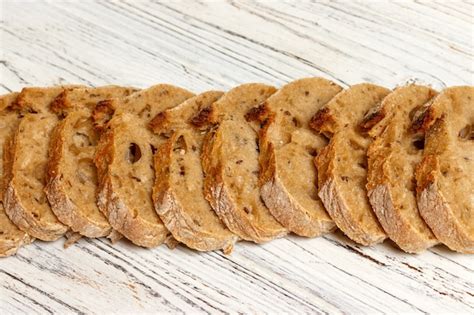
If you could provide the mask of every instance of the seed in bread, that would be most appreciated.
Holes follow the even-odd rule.
[[[53,131],[51,138],[45,191],[52,209],[54,213],[61,222],[71,228],[71,230],[87,237],[102,237],[111,234],[111,228],[107,220],[98,209],[96,204],[97,174],[93,159],[99,135],[95,129],[92,121],[91,112],[97,102],[107,99],[126,96],[138,90],[131,88],[112,86],[106,86],[97,88],[81,88],[63,91],[51,105],[52,110],[64,117],[57,125]]]
[[[371,84],[359,84],[351,87],[336,96],[313,117],[311,125],[314,129],[330,137],[330,143],[318,155],[315,159],[318,173],[318,181],[319,195],[326,209],[338,227],[352,240],[363,245],[372,245],[383,241],[387,237],[371,208],[367,195],[366,185],[367,181],[367,149],[371,141],[369,136],[359,126],[367,112],[379,104],[388,93],[388,89]]]
[[[203,111],[203,115],[198,115],[194,121],[195,124],[199,125],[206,121],[218,125],[206,135],[203,148],[202,161],[205,177],[205,195],[216,213],[231,231],[243,239],[259,243],[268,241],[285,235],[287,231],[271,214],[261,199],[258,185],[259,169],[258,158],[259,152],[258,139],[259,123],[246,121],[245,116],[250,109],[259,105],[277,90],[273,87],[261,84],[244,84],[229,91],[209,108]]]
[[[19,93],[12,93],[0,96],[0,173],[2,180],[0,183],[0,194],[2,197],[4,192],[3,159],[1,159],[4,153],[4,145],[7,140],[15,130],[20,118],[19,113],[11,108],[13,103],[17,97]],[[0,200],[0,257],[5,257],[15,254],[20,247],[32,241],[32,238],[26,233],[18,228],[6,215],[2,200]]]
[[[238,238],[222,223],[205,198],[203,185],[204,179],[201,163],[201,156],[203,141],[208,127],[197,128],[190,120],[201,110],[210,106],[222,96],[223,92],[209,91],[198,95],[186,101],[180,105],[158,114],[152,122],[153,129],[156,133],[170,137],[160,147],[155,155],[155,175],[154,198],[155,209],[164,223],[175,239],[191,248],[201,251],[209,251],[221,249],[226,253],[230,252]]]
[[[375,137],[368,150],[368,180],[367,187],[369,199],[377,218],[388,235],[402,250],[412,253],[419,252],[436,244],[437,240],[429,228],[420,216],[416,202],[415,188],[416,184],[414,171],[417,164],[421,161],[423,145],[423,135],[411,129],[411,122],[413,115],[436,95],[435,91],[428,87],[413,84],[397,88],[384,99],[377,111],[368,117],[366,124],[371,120],[378,120],[377,126],[372,129],[370,133]],[[377,129],[378,133],[373,132]]]
[[[474,87],[468,86],[460,86],[446,89],[439,94],[425,113],[423,118],[426,132],[423,159],[416,169],[417,189],[417,200],[421,215],[439,241],[455,251],[467,253],[474,253],[474,115]]]
[[[104,132],[101,136],[96,150],[95,163],[97,167],[99,183],[98,207],[107,218],[111,226],[135,244],[144,247],[153,247],[159,245],[165,241],[169,233],[154,209],[152,199],[152,191],[155,178],[153,160],[153,154],[164,141],[158,136],[153,134],[149,126],[150,121],[160,112],[178,105],[194,95],[190,92],[170,85],[160,84],[135,93],[125,98],[108,101],[114,110],[113,117],[107,124]]]
[[[294,81],[284,86],[269,98],[258,111],[258,119],[265,124],[259,135],[260,149],[260,164],[262,168],[260,179],[261,185],[261,196],[270,211],[280,223],[291,231],[301,236],[314,237],[335,229],[335,224],[327,213],[321,201],[317,195],[317,178],[316,169],[313,163],[314,156],[328,143],[324,136],[315,133],[309,129],[309,122],[316,112],[342,90],[339,86],[332,82],[321,78],[307,78]]]

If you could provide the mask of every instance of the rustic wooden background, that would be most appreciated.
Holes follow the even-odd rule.
[[[216,1],[212,2],[76,1],[1,1],[0,48],[0,93],[18,90],[25,86],[79,83],[97,86],[111,83],[143,87],[164,82],[179,85],[196,92],[213,88],[228,89],[241,83],[256,81],[279,86],[294,79],[309,76],[324,76],[344,86],[364,81],[377,83],[391,88],[412,79],[439,87],[474,83],[474,7],[472,2],[374,2],[358,3],[346,1],[315,2],[297,1],[282,2]],[[390,242],[371,248],[362,248],[337,233],[316,239],[305,239],[292,236],[260,246],[247,243],[238,244],[233,254],[228,257],[219,252],[197,253],[182,247],[170,250],[164,246],[151,250],[140,249],[123,242],[113,246],[106,240],[81,240],[66,251],[62,248],[63,240],[52,243],[37,242],[24,248],[14,257],[0,260],[0,314],[37,313],[143,313],[147,312],[206,313],[474,313],[474,260],[472,256],[457,254],[440,245],[420,255],[408,255],[400,252]]]

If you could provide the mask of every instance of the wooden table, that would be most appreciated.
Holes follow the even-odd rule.
[[[113,83],[141,87],[163,82],[175,84],[197,92],[213,89],[228,89],[241,83],[257,81],[279,86],[296,78],[322,75],[344,86],[364,81],[376,83],[392,88],[411,79],[438,87],[474,83],[474,7],[472,2],[426,3],[403,2],[399,4],[334,2],[318,3],[297,2],[171,2],[167,3],[70,1],[45,3],[40,1],[3,1],[0,6],[2,21],[0,25],[0,92],[16,91],[25,86],[78,83],[96,86]],[[20,250],[16,256],[0,260],[0,314],[36,313],[149,313],[153,312],[198,313],[474,313],[474,260],[472,256],[453,253],[441,245],[418,255],[403,254],[389,241],[372,248],[363,248],[351,242],[340,233],[314,239],[307,239],[291,236],[259,246],[240,242],[231,256],[219,252],[198,253],[182,247],[170,251],[165,245],[149,251],[123,242],[113,246],[106,240],[83,239],[68,249],[63,250],[63,240],[51,243],[37,242]]]

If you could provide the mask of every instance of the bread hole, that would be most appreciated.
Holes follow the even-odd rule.
[[[235,163],[238,165],[242,164],[243,160],[239,159],[241,160],[237,160]]]
[[[184,165],[182,165],[181,164],[180,169],[179,175],[181,176],[185,176],[185,174],[186,174]]]
[[[141,159],[142,153],[141,155],[141,150],[138,144],[134,143],[131,143],[127,152],[126,159],[129,163],[133,164],[137,162]]]
[[[419,139],[415,139],[412,143],[413,146],[418,150],[423,150],[424,148],[424,139],[422,138],[417,138]]]
[[[198,226],[201,226],[201,224],[197,219],[193,219],[193,223]]]
[[[459,137],[463,140],[474,140],[474,126],[470,124],[467,125],[459,131]]]
[[[88,135],[80,132],[76,132],[73,136],[73,144],[78,148],[86,147],[91,145],[91,142]]]
[[[135,176],[131,176],[131,178],[137,182],[140,182],[138,183],[142,182],[141,179]]]
[[[243,207],[243,209],[246,214],[250,214],[251,212],[251,210],[247,207]]]
[[[308,152],[311,156],[316,157],[318,153],[317,149],[311,148],[310,149],[309,147]]]
[[[345,182],[349,182],[349,177],[347,176],[342,176],[340,177],[342,181],[343,180]]]
[[[92,183],[96,183],[97,181],[97,173],[92,159],[90,158],[83,158],[78,161],[78,167],[76,171],[76,175],[78,179],[81,184]]]
[[[156,153],[157,149],[154,145],[150,144],[150,148],[153,155]]]
[[[35,212],[32,212],[33,217],[37,219],[39,218],[39,214]]]
[[[294,118],[293,116],[292,121],[295,127],[301,127],[301,123],[295,116]]]
[[[151,118],[151,106],[150,104],[146,104],[146,105],[138,114],[140,118]]]
[[[3,235],[4,233],[5,232],[0,230],[0,235]]]
[[[368,166],[368,162],[366,157],[364,157],[362,161],[358,162],[357,165],[361,168],[365,170],[365,168],[366,170]]]

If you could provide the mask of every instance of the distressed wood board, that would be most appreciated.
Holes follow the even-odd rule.
[[[323,76],[345,86],[361,82],[372,82],[392,88],[411,79],[430,84],[439,89],[445,86],[474,84],[474,5],[470,1],[432,2],[318,2],[294,1],[282,2],[216,1],[212,2],[76,1],[2,1],[0,5],[0,94],[20,90],[23,86],[77,83],[92,85],[117,84],[145,87],[158,83],[172,83],[197,92],[213,89],[228,89],[244,82],[262,82],[279,86],[294,79],[311,76]],[[131,314],[156,312],[189,313],[474,313],[474,260],[472,256],[453,253],[441,245],[418,255],[403,254],[390,242],[370,248],[361,247],[351,242],[339,232],[319,238],[307,239],[291,236],[262,245],[239,243],[232,255],[227,256],[219,252],[198,253],[180,246],[171,251],[165,246],[148,251],[121,241],[113,246],[105,239],[83,239],[64,251],[63,240],[51,243],[37,242],[20,250],[16,256],[0,260],[0,314],[39,313]]]

